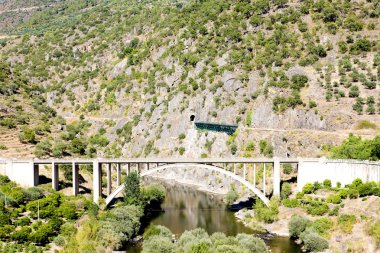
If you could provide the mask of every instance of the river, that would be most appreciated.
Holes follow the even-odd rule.
[[[217,232],[222,232],[228,235],[233,236],[239,233],[255,234],[255,232],[244,225],[235,218],[233,211],[227,209],[226,205],[222,202],[222,197],[210,194],[197,190],[192,187],[170,183],[164,183],[166,190],[166,195],[165,200],[161,206],[164,211],[160,210],[153,210],[148,224],[161,225],[166,226],[175,234],[177,239],[186,230],[190,230],[199,227],[203,228],[210,234]],[[302,252],[299,246],[287,237],[276,237],[270,237],[266,241],[273,253],[298,253]],[[126,250],[129,253],[136,253],[141,251],[141,246],[132,246]]]

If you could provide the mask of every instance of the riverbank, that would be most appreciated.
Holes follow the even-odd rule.
[[[331,216],[327,215],[321,216],[316,216],[308,215],[305,209],[299,207],[291,208],[280,206],[278,220],[269,224],[255,220],[255,210],[243,209],[235,213],[235,217],[246,226],[258,230],[262,230],[278,236],[290,236],[288,228],[289,221],[293,215],[299,215],[305,217],[311,221],[319,220],[322,218],[326,218],[331,221],[331,228],[327,229],[323,237],[329,242],[329,249],[323,252],[355,252],[378,253],[379,249],[376,245],[375,239],[368,234],[368,227],[380,218],[380,198],[376,196],[370,196],[365,198],[351,199],[346,199],[342,201],[341,208],[339,212],[339,216]],[[355,221],[350,229],[346,229],[348,225],[343,224],[340,220],[344,215],[354,217]]]

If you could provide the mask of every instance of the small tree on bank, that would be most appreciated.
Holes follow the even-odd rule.
[[[140,205],[141,203],[140,181],[140,175],[136,172],[131,172],[126,178],[125,183],[124,198],[124,202],[128,205]]]

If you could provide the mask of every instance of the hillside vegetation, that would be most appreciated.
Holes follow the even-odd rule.
[[[4,108],[1,121],[3,133],[18,134],[20,141],[35,146],[34,156],[49,156],[81,155],[90,156],[232,156],[312,156],[323,155],[322,145],[339,145],[352,131],[365,137],[376,135],[380,119],[379,82],[380,78],[379,29],[380,1],[353,1],[219,0],[187,1],[152,0],[136,1],[66,0],[33,15],[11,31],[20,37],[1,40],[2,69],[0,106]],[[238,131],[233,135],[195,130],[190,118],[193,114],[196,120],[238,124]],[[14,145],[3,145],[3,149],[12,150]],[[19,120],[20,115],[28,120]],[[10,156],[18,153],[9,151]]]

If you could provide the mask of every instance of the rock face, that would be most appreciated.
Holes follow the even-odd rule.
[[[257,128],[284,129],[299,129],[301,128],[308,129],[327,130],[326,122],[321,119],[320,115],[316,114],[313,110],[295,109],[290,109],[282,114],[275,113],[272,109],[272,103],[267,100],[261,100],[256,103],[257,107],[253,108],[252,125],[250,126]]]

